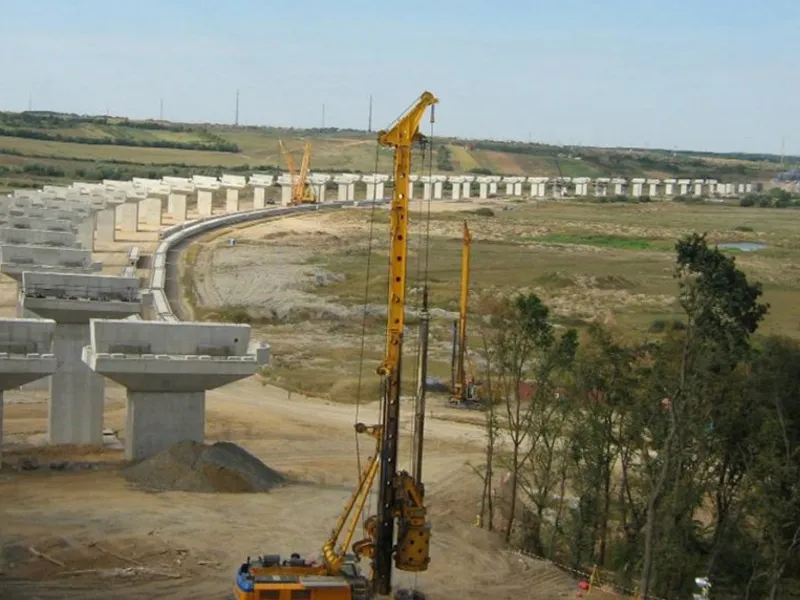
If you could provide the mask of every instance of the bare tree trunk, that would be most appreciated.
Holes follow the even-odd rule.
[[[510,485],[510,492],[509,511],[504,538],[507,544],[510,542],[515,515],[517,499],[519,462],[519,445],[515,439],[512,457],[512,465]]]

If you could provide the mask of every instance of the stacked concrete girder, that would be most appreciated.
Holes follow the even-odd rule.
[[[275,177],[271,175],[257,174],[252,174],[249,179],[249,185],[253,187],[254,191],[254,209],[263,209],[266,204],[266,188],[274,186]]]
[[[6,204],[5,211],[7,216],[24,216],[45,219],[67,219],[72,222],[80,242],[84,247],[92,249],[94,238],[94,222],[93,213],[96,209],[85,202],[70,200],[63,200],[45,196],[31,196],[27,197],[15,197]]]
[[[177,442],[189,440],[200,442],[204,441],[205,405],[205,392],[249,376],[269,360],[269,346],[250,344],[250,326],[200,323],[172,323],[92,319],[90,323],[90,344],[83,349],[83,360],[94,372],[103,375],[127,388],[128,408],[125,432],[125,450],[127,459],[141,460],[159,452]]]
[[[90,343],[89,324],[90,318],[122,318],[141,313],[143,302],[137,278],[106,275],[94,275],[52,272],[48,273],[24,272],[20,289],[20,305],[27,311],[55,321],[54,352],[58,360],[58,368],[51,378],[48,432],[50,444],[102,444],[104,389],[103,378],[91,371],[82,360],[82,348]]]
[[[232,213],[239,212],[240,208],[239,201],[239,191],[245,188],[247,184],[245,176],[223,174],[221,178],[220,184],[226,191],[226,213]]]
[[[11,226],[0,227],[0,244],[46,246],[68,248],[78,248],[80,245],[75,232],[70,229],[61,231],[49,229],[41,229],[23,228]],[[38,226],[46,220],[40,219],[36,219]]]
[[[179,222],[183,222],[187,220],[187,196],[195,192],[195,184],[190,180],[185,178],[169,177],[162,177],[162,182],[169,187],[170,191],[168,198],[167,209],[168,214],[175,220]]]
[[[201,217],[207,217],[212,215],[213,195],[214,191],[220,189],[221,185],[218,179],[214,177],[200,176],[196,175],[191,177],[197,192],[197,208],[198,212]]]
[[[139,218],[143,216],[143,221],[148,225],[160,228],[163,223],[164,206],[165,202],[171,191],[170,186],[160,180],[139,178],[133,178],[132,182],[135,189],[143,191],[145,195],[145,199],[141,202]]]
[[[332,179],[331,175],[323,173],[311,173],[308,181],[312,188],[315,197],[318,203],[324,203],[325,201],[327,183]]]
[[[56,324],[53,320],[30,319],[0,319],[0,467],[2,463],[3,423],[3,393],[8,390],[15,389],[52,374],[57,369],[57,359],[51,351]]]

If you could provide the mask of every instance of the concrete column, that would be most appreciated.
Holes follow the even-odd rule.
[[[513,194],[516,196],[522,196],[522,181],[517,181],[514,183]]]
[[[80,244],[85,248],[89,250],[94,250],[95,219],[94,212],[88,218],[80,220],[76,223],[77,229],[77,238]]]
[[[497,194],[498,188],[498,182],[496,181],[491,181],[489,184],[489,194]]]
[[[110,243],[115,241],[116,219],[116,206],[110,206],[102,211],[99,211],[96,215],[96,241],[104,243]]]
[[[281,184],[281,202],[282,206],[290,206],[292,199],[292,184]]]
[[[141,203],[141,212],[140,216],[145,224],[156,227],[160,227],[163,223],[163,201],[161,197],[153,196],[149,197]]]
[[[509,181],[505,182],[505,194],[508,196],[513,196],[514,192],[514,183]]]
[[[366,182],[366,193],[365,198],[367,201],[376,200],[376,184],[371,182]]]
[[[212,215],[213,190],[197,189],[197,198],[198,212],[201,217],[207,217]]]
[[[482,199],[486,199],[488,196],[488,186],[489,184],[485,182],[479,182],[479,198]]]
[[[451,194],[453,200],[460,200],[461,184],[460,180],[451,182]]]
[[[656,180],[652,179],[648,181],[649,190],[648,195],[652,198],[658,197],[657,196],[657,190],[659,182],[659,180]]]
[[[675,186],[676,180],[672,179],[665,179],[664,182],[664,195],[667,197],[671,197],[675,195]]]
[[[702,196],[703,194],[703,180],[699,180],[694,182],[694,195],[698,196]]]
[[[116,208],[117,213],[116,217],[122,231],[133,232],[138,231],[138,217],[139,209],[138,202],[127,202],[120,205]]]
[[[232,213],[239,212],[240,208],[239,203],[239,190],[235,188],[226,188],[226,213]]]
[[[468,200],[471,196],[471,180],[465,180],[462,184],[462,197]]]
[[[254,209],[260,209],[264,208],[266,204],[265,199],[265,187],[260,186],[256,186],[254,189]]]
[[[343,202],[348,200],[348,189],[350,185],[349,183],[337,183],[337,197],[338,201]]]
[[[50,379],[50,397],[48,407],[48,436],[50,444],[102,444],[104,393],[104,381],[103,377],[91,371],[81,359],[83,347],[90,343],[88,323],[60,323],[56,325],[54,339],[54,350],[58,363],[56,371]]]
[[[187,194],[173,193],[169,197],[172,204],[169,212],[174,219],[179,222],[185,222],[187,219]]]
[[[443,191],[443,181],[435,181],[433,185],[433,200],[441,200]]]
[[[127,394],[128,408],[126,419],[125,454],[131,460],[141,460],[154,455],[181,441],[194,441],[202,443],[204,439],[205,411],[205,391],[193,392],[140,392],[128,390]]]
[[[385,182],[381,180],[378,180],[375,185],[376,187],[376,199],[385,199]]]
[[[347,200],[350,201],[355,201],[355,181],[354,181],[347,185]]]
[[[409,180],[408,191],[408,199],[411,200],[414,198],[414,193],[415,183],[413,180]]]
[[[644,179],[637,179],[632,179],[632,197],[640,198],[643,194]]]
[[[56,324],[52,320],[30,319],[0,319],[0,469],[2,465],[3,426],[3,391],[15,389],[53,373],[56,368],[56,358],[51,352],[53,332]]]

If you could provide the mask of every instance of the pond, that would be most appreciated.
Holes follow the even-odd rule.
[[[766,244],[758,242],[731,242],[727,243],[720,243],[716,245],[720,249],[732,249],[747,252],[759,250],[766,248],[767,246]]]

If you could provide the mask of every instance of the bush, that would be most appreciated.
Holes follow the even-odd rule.
[[[488,217],[494,217],[495,215],[494,211],[487,207],[482,207],[470,212],[474,215]]]
[[[738,226],[734,228],[734,231],[743,232],[753,232],[755,228],[748,226]]]

